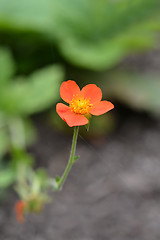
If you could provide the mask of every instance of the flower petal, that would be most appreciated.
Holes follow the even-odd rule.
[[[101,115],[109,111],[114,108],[114,106],[111,102],[107,101],[101,101],[94,105],[94,108],[91,109],[90,112],[91,114],[96,116]]]
[[[56,106],[56,110],[59,116],[64,120],[64,116],[69,110],[70,112],[70,108],[66,105],[62,103],[58,103]]]
[[[65,116],[65,120],[67,124],[71,127],[76,126],[80,126],[88,124],[88,119],[82,115],[78,114],[76,114],[70,111],[71,112],[67,112],[67,114]]]
[[[84,96],[84,98],[90,98],[90,103],[93,104],[97,102],[101,101],[102,97],[102,93],[101,89],[94,84],[90,84],[86,85],[86,86],[82,88],[81,93],[82,96]]]
[[[23,216],[24,212],[24,209],[26,205],[26,203],[24,201],[20,200],[15,204],[15,209],[17,221],[20,223],[23,223],[24,221],[24,214]]]
[[[71,127],[76,126],[80,126],[88,124],[88,119],[82,115],[73,113],[70,109],[69,107],[64,104],[60,103],[59,102],[56,106],[56,110],[59,116]]]
[[[80,94],[80,89],[78,85],[77,85],[75,81],[69,80],[67,81],[66,81],[61,84],[60,91],[60,95],[63,100],[68,103],[73,99],[73,95]]]

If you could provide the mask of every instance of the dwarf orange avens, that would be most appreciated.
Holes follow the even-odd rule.
[[[78,85],[77,85],[75,81],[70,80],[63,82],[60,88],[60,95],[63,100],[69,104],[69,106],[65,105],[66,104],[58,103],[56,106],[56,110],[59,116],[71,127],[75,126],[79,126],[88,124],[89,120],[88,119],[90,115],[94,115],[96,116],[101,115],[109,111],[114,108],[114,105],[110,102],[105,100],[101,101],[102,97],[102,93],[101,89],[94,84],[89,84],[84,87],[83,87],[81,91]]]

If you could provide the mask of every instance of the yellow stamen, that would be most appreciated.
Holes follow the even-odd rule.
[[[69,105],[69,106],[71,110],[72,111],[77,114],[81,114],[83,115],[88,114],[93,107],[93,104],[90,103],[90,98],[84,98],[83,96],[73,95],[73,98]]]

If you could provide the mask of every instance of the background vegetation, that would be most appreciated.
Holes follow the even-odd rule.
[[[160,88],[159,73],[136,70],[122,63],[128,56],[137,54],[158,48],[158,37],[160,29],[160,2],[156,0],[63,0],[16,0],[12,1],[8,0],[0,0],[0,184],[1,192],[20,178],[18,173],[25,169],[30,169],[33,163],[30,156],[26,151],[27,146],[33,143],[36,133],[30,117],[34,114],[41,112],[46,113],[46,118],[50,115],[51,122],[60,129],[64,129],[65,125],[57,117],[54,106],[59,99],[59,87],[62,81],[70,78],[74,79],[82,86],[87,83],[95,83],[103,89],[104,98],[111,99],[116,102],[125,104],[129,107],[139,111],[145,111],[155,116],[160,115]],[[91,125],[90,135],[104,134],[113,128],[114,122],[114,116],[108,115],[98,119],[94,118],[94,129]]]

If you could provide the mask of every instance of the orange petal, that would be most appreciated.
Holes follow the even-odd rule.
[[[70,108],[66,105],[62,103],[58,103],[56,106],[56,110],[59,116],[64,120],[65,120],[64,117],[66,113],[66,112],[70,111]]]
[[[24,201],[20,200],[15,204],[15,209],[17,221],[20,223],[23,223],[24,221],[24,214],[23,216],[25,205],[26,207],[26,203]]]
[[[63,100],[68,103],[73,99],[73,95],[80,94],[80,89],[78,85],[77,85],[75,81],[69,80],[67,81],[66,81],[61,84],[60,91],[60,95]]]
[[[94,84],[90,84],[86,85],[86,86],[82,88],[81,93],[82,96],[84,96],[84,98],[90,98],[90,103],[93,104],[97,102],[101,101],[102,97],[102,93],[101,89]]]
[[[58,103],[56,107],[56,110],[58,114],[70,127],[77,126],[86,125],[88,123],[88,119],[82,115],[73,113],[74,112],[71,112],[70,108],[64,104],[60,103]]]
[[[107,101],[101,101],[96,104],[94,106],[90,111],[91,114],[96,116],[101,115],[109,111],[114,108],[114,106],[111,102]]]
[[[65,120],[67,124],[71,127],[76,126],[80,126],[88,124],[88,119],[82,115],[78,114],[76,114],[70,111],[71,112],[68,112],[65,116]]]

